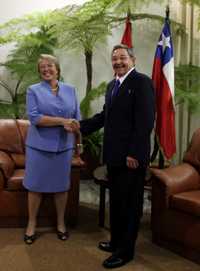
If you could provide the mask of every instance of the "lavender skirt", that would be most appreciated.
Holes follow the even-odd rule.
[[[68,191],[70,188],[71,162],[72,158],[72,150],[68,150],[63,152],[59,152],[57,153],[38,150],[30,147],[26,146],[26,155],[25,176],[23,182],[23,186],[30,191],[35,192],[42,192],[51,193]]]

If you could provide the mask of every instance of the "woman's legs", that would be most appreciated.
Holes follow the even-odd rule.
[[[61,232],[66,232],[66,228],[64,219],[66,206],[67,202],[68,194],[68,192],[58,192],[60,193],[55,193],[54,196],[55,203],[57,215],[57,230]]]
[[[28,194],[28,213],[29,217],[28,224],[26,230],[26,235],[30,236],[34,234],[35,233],[35,229],[37,222],[37,216],[41,201],[42,197],[42,194],[37,192],[33,192],[29,191]]]

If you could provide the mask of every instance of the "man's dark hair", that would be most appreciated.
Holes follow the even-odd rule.
[[[134,58],[135,57],[134,53],[133,48],[130,48],[126,45],[122,44],[118,44],[114,46],[112,50],[112,54],[113,56],[113,52],[118,49],[125,49],[128,53],[130,57]]]

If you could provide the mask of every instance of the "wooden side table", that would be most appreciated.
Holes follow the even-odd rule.
[[[94,181],[96,184],[100,186],[100,191],[99,208],[99,225],[100,227],[104,227],[105,221],[105,203],[106,189],[109,189],[109,184],[107,176],[107,171],[106,166],[100,166],[95,169],[93,173]]]

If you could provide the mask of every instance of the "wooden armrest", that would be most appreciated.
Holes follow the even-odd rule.
[[[5,179],[1,170],[0,171],[0,191],[3,190],[6,184],[5,181]]]
[[[2,170],[3,174],[6,178],[8,178],[13,174],[14,170],[14,161],[10,158],[8,154],[2,151],[0,151],[0,169]]]
[[[72,166],[79,167],[84,167],[85,166],[85,162],[82,160],[80,156],[74,156],[72,160]]]

